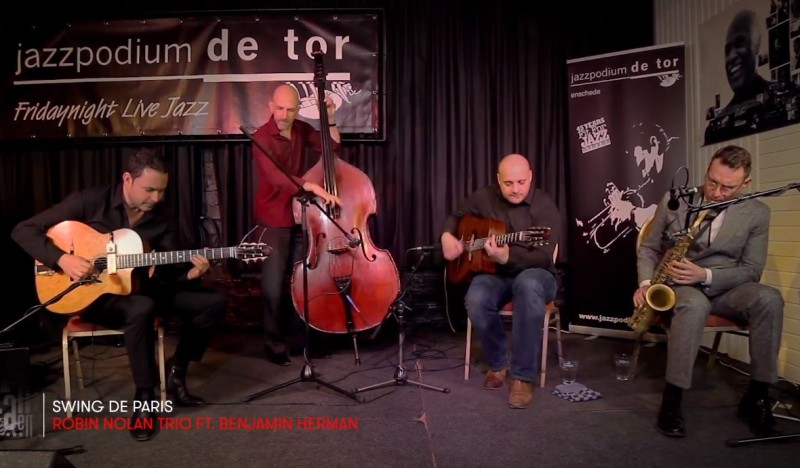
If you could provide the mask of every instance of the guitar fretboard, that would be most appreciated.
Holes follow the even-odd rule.
[[[117,256],[117,268],[133,268],[156,265],[161,265],[190,262],[193,255],[201,255],[210,260],[217,259],[231,258],[236,256],[237,251],[237,247],[225,247],[221,248],[210,248],[191,250],[163,252],[153,252],[134,254],[123,254]]]
[[[496,240],[498,247],[507,243],[518,242],[522,240],[524,232],[521,231],[497,236]],[[489,237],[477,239],[473,241],[468,241],[464,242],[465,250],[472,251],[483,249],[486,242],[488,241]]]

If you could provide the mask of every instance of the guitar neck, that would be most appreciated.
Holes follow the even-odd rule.
[[[524,232],[520,231],[496,236],[496,241],[498,246],[506,244],[520,241]],[[467,241],[463,242],[466,251],[471,251],[480,250],[484,248],[485,243],[488,241],[489,237],[481,238],[472,241]]]
[[[193,255],[201,255],[210,260],[219,259],[231,258],[236,256],[237,247],[224,247],[222,248],[208,248],[191,250],[160,252],[153,252],[133,254],[125,254],[117,255],[117,268],[133,268],[158,265],[185,263],[190,262]]]

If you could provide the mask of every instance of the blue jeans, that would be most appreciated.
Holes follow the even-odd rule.
[[[557,281],[553,274],[545,270],[537,268],[531,268],[523,271],[515,277],[505,277],[486,274],[478,275],[472,280],[465,297],[466,308],[470,319],[480,339],[485,357],[492,371],[499,371],[508,365],[507,340],[499,310],[510,301],[513,301],[512,354],[510,373],[512,378],[530,382],[534,381],[538,373],[544,327],[545,305],[554,299],[557,292]]]

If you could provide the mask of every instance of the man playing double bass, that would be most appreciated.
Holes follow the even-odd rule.
[[[555,298],[557,291],[556,271],[553,261],[553,253],[559,240],[560,214],[551,198],[541,190],[532,188],[533,174],[526,156],[511,154],[503,158],[498,167],[497,182],[476,191],[463,201],[457,210],[446,219],[441,239],[444,258],[451,261],[463,254],[464,246],[456,236],[461,216],[470,215],[505,222],[507,232],[523,231],[533,226],[551,227],[549,244],[537,247],[514,243],[498,246],[493,235],[484,246],[485,253],[496,263],[496,274],[478,274],[471,281],[465,299],[467,313],[479,336],[485,357],[490,367],[484,383],[484,389],[500,389],[511,376],[508,405],[512,408],[527,408],[533,399],[533,382],[538,374],[546,304]],[[513,346],[510,364],[507,354],[506,337],[498,311],[510,301],[514,302]]]
[[[296,120],[300,107],[300,99],[297,91],[292,85],[284,84],[276,88],[269,103],[271,115],[268,121],[253,134],[255,142],[252,146],[253,168],[256,173],[257,181],[254,203],[254,220],[265,229],[261,240],[274,248],[268,259],[263,262],[261,285],[263,298],[262,315],[266,354],[269,360],[276,365],[292,365],[289,357],[290,351],[302,349],[303,325],[298,315],[290,310],[281,310],[281,305],[287,291],[283,287],[283,280],[294,264],[302,258],[302,230],[293,217],[292,203],[298,189],[285,175],[262,151],[258,143],[307,191],[317,196],[326,204],[339,205],[340,200],[329,193],[319,184],[303,180],[301,176],[314,161],[309,161],[307,153],[312,152],[318,159],[322,152],[321,133],[305,122]],[[341,138],[335,122],[335,107],[331,99],[326,100],[330,134],[333,141],[333,151],[339,151]]]

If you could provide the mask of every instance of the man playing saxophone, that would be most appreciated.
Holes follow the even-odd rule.
[[[770,211],[767,205],[753,198],[742,202],[729,205],[718,213],[711,213],[706,216],[685,256],[666,263],[667,281],[674,291],[675,301],[672,313],[661,318],[669,322],[670,330],[665,387],[657,420],[657,429],[664,435],[683,438],[686,432],[681,406],[683,390],[690,388],[694,363],[701,341],[704,324],[710,312],[747,325],[750,333],[751,377],[747,390],[738,407],[737,416],[746,423],[757,436],[777,435],[768,397],[769,385],[777,380],[777,358],[782,330],[784,300],[776,289],[759,283],[766,262],[769,233]],[[674,211],[667,208],[669,197],[664,195],[638,251],[637,266],[640,286],[634,294],[633,301],[637,309],[646,302],[646,293],[660,261],[680,240],[680,232],[692,226],[697,213],[690,215],[686,199]],[[689,201],[693,206],[738,198],[750,184],[751,156],[747,150],[737,146],[726,146],[715,153],[710,161],[701,190]]]

